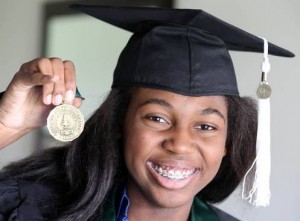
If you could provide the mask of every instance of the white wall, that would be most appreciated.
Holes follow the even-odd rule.
[[[176,7],[183,8],[195,8],[202,9],[232,24],[259,36],[264,36],[270,41],[288,49],[292,51],[296,54],[296,58],[290,59],[270,56],[272,68],[268,78],[273,89],[272,100],[272,162],[271,185],[272,197],[270,206],[266,208],[255,208],[248,205],[240,200],[240,191],[238,191],[228,200],[222,204],[220,206],[243,220],[253,221],[263,221],[267,220],[278,221],[293,221],[300,220],[300,211],[299,206],[300,194],[298,190],[300,182],[300,165],[299,161],[300,149],[300,89],[299,85],[300,79],[300,1],[294,0],[253,0],[249,1],[233,0],[176,0]],[[240,91],[242,95],[248,95],[255,96],[255,91],[260,78],[260,67],[263,56],[252,53],[246,53],[234,52],[232,54],[237,74]]]

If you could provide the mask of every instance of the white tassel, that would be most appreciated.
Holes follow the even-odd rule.
[[[270,99],[258,99],[258,126],[257,137],[256,150],[257,154],[256,158],[251,167],[248,171],[244,178],[243,185],[243,198],[248,200],[249,202],[258,207],[261,206],[265,207],[269,205],[270,201],[271,194],[270,189],[270,173],[271,169],[270,136]],[[255,168],[255,175],[253,185],[247,196],[245,196],[245,185],[246,179],[250,172]]]
[[[269,96],[264,97],[266,93],[261,93],[263,94],[259,94],[258,105],[258,125],[256,147],[256,158],[244,178],[243,184],[242,197],[245,199],[249,200],[249,202],[258,207],[263,206],[265,207],[269,205],[270,201],[271,194],[270,189],[270,178],[271,164],[270,141],[270,100]],[[268,89],[271,90],[266,80],[266,74],[270,71],[270,66],[269,61],[267,57],[268,50],[267,46],[267,42],[264,38],[264,58],[265,56],[264,62],[262,66],[263,74],[262,85]],[[246,180],[249,174],[255,167],[255,173],[254,182],[252,188],[246,196],[245,194],[245,188]],[[266,91],[270,93],[272,92]]]

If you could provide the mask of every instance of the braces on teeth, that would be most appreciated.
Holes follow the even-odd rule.
[[[151,163],[152,168],[159,174],[167,178],[175,180],[184,179],[190,176],[195,173],[196,169],[186,170],[187,171],[173,170],[166,170],[161,167],[157,165],[154,165]]]

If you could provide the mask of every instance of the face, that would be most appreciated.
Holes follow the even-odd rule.
[[[135,91],[127,111],[123,127],[124,151],[125,162],[129,172],[128,189],[130,199],[156,207],[172,208],[191,205],[195,195],[209,183],[215,176],[220,166],[223,157],[226,153],[225,144],[227,132],[227,105],[224,97],[220,96],[211,96],[195,97],[185,96],[161,90],[140,88]]]

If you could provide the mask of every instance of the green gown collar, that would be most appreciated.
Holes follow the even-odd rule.
[[[217,215],[213,209],[208,205],[201,200],[199,196],[196,196],[193,202],[191,211],[189,221],[219,221],[219,219]]]
[[[116,210],[115,205],[116,205],[114,197],[115,199],[115,194],[111,194],[106,203],[104,206],[103,211],[102,220],[105,221],[115,221],[116,215]]]
[[[210,206],[204,203],[200,198],[200,197],[196,196],[193,202],[193,203],[189,219],[189,221],[219,221],[219,219],[217,215]],[[104,207],[103,214],[103,220],[106,221],[115,221],[116,215],[116,195],[116,191],[112,191],[112,193],[108,198],[107,202]]]

